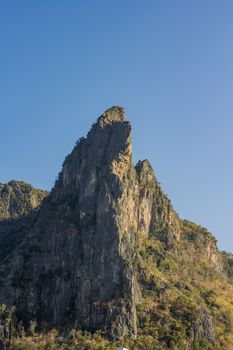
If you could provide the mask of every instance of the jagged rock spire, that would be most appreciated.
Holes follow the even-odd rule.
[[[106,125],[118,122],[123,122],[125,119],[124,113],[124,109],[122,107],[118,106],[113,106],[105,111],[99,118],[98,120],[98,124],[102,127],[106,126]]]
[[[184,284],[183,276],[177,284],[178,269],[169,257],[181,254],[182,243],[188,246],[187,254],[193,251],[197,257],[204,257],[210,263],[221,266],[221,259],[214,240],[205,231],[194,244],[194,249],[190,245],[195,238],[195,227],[192,223],[180,220],[167,197],[161,190],[148,159],[140,162],[134,167],[132,160],[131,125],[124,118],[124,108],[115,106],[105,111],[93,126],[87,136],[78,143],[65,161],[58,180],[51,193],[30,221],[20,226],[16,225],[15,231],[4,231],[3,221],[1,235],[10,237],[16,232],[18,238],[10,253],[6,253],[6,258],[0,267],[0,304],[15,305],[18,313],[27,326],[29,320],[36,320],[39,328],[46,324],[49,328],[57,327],[64,333],[74,328],[92,331],[100,330],[113,339],[118,340],[128,336],[137,336],[137,320],[145,321],[145,311],[136,307],[139,303],[145,302],[150,307],[164,306],[163,294],[170,279],[175,282],[171,289],[178,285],[175,297],[182,295],[182,288],[187,298],[187,291],[193,291]],[[17,201],[13,203],[13,209],[17,208],[19,203],[18,188],[24,188],[23,184],[11,182],[9,191],[0,188],[0,208],[2,201],[7,209],[11,203],[5,193],[17,193]],[[202,318],[207,339],[214,339],[208,315],[201,311],[198,323]],[[169,278],[157,279],[165,271],[163,267],[170,272]],[[153,293],[156,299],[149,303],[147,297]],[[198,324],[192,322],[191,327],[195,326],[199,334]],[[184,236],[188,238],[188,243],[183,241]],[[199,227],[196,236],[200,236]],[[149,271],[144,268],[149,264]],[[21,197],[25,199],[24,190]],[[29,198],[31,204],[31,194]]]

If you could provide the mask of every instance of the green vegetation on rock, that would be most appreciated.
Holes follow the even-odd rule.
[[[48,195],[48,192],[43,190],[35,189],[32,186],[21,181],[13,180],[6,184],[0,184],[0,221],[8,219],[15,219],[28,214],[34,209],[38,207],[41,203],[44,198]]]

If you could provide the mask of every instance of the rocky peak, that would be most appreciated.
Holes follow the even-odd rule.
[[[173,268],[167,256],[178,259],[178,247],[182,247],[182,240],[189,243],[184,244],[187,251],[194,255],[196,247],[200,250],[204,248],[205,255],[209,254],[208,261],[217,262],[217,256],[211,246],[204,245],[205,240],[200,240],[197,228],[189,224],[184,225],[157,181],[149,160],[139,161],[135,167],[132,160],[131,124],[125,120],[123,107],[112,107],[103,113],[92,127],[86,138],[81,139],[64,162],[62,170],[51,194],[43,204],[35,219],[29,223],[26,233],[19,237],[24,237],[21,244],[13,245],[15,249],[12,260],[8,259],[7,269],[2,265],[4,277],[0,284],[0,302],[10,306],[14,303],[20,315],[27,315],[28,319],[37,321],[39,328],[46,324],[50,327],[56,327],[67,330],[75,328],[92,331],[101,330],[111,338],[118,339],[127,336],[133,337],[137,335],[137,307],[148,292],[147,288],[153,290],[153,298],[156,298],[158,279],[160,275],[159,266],[169,271]],[[148,263],[150,268],[147,276],[146,271]],[[145,285],[139,284],[142,280],[146,281]],[[160,301],[156,299],[156,308]]]
[[[126,170],[127,164],[131,166],[132,158],[131,126],[129,122],[125,121],[123,108],[119,107],[112,107],[103,113],[101,117],[98,118],[97,122],[93,125],[86,138],[83,137],[64,162],[62,171],[59,177],[58,187],[56,186],[55,194],[67,192],[79,192],[80,195],[85,195],[92,193],[96,187],[97,183],[112,169],[117,172]],[[84,192],[80,194],[82,187]]]
[[[153,172],[153,169],[148,159],[144,159],[146,160],[139,160],[135,167],[138,171],[139,172],[141,172],[142,169],[145,169],[150,171]]]
[[[123,122],[125,119],[124,113],[124,109],[122,107],[118,106],[113,106],[105,111],[98,119],[98,121],[97,121],[100,126],[103,127],[107,125],[119,122]]]
[[[86,138],[82,139],[66,159],[58,180],[49,198],[41,209],[39,217],[31,231],[36,238],[35,232],[39,232],[40,240],[30,238],[24,242],[24,246],[32,244],[36,252],[31,251],[26,265],[14,265],[11,274],[23,277],[23,275],[31,275],[31,281],[22,287],[22,300],[19,293],[17,284],[2,293],[13,301],[17,289],[17,303],[21,311],[37,317],[42,322],[46,322],[52,326],[61,325],[69,309],[72,317],[68,322],[73,326],[90,330],[103,329],[109,336],[117,338],[127,335],[137,335],[136,306],[140,298],[140,291],[133,262],[135,258],[135,249],[138,231],[142,232],[145,237],[153,236],[159,238],[165,236],[175,236],[177,228],[172,226],[173,222],[171,218],[169,203],[158,189],[152,167],[147,160],[139,162],[135,168],[132,162],[131,124],[124,119],[124,110],[120,107],[112,107],[103,114],[92,127]],[[43,314],[40,306],[44,302]],[[52,274],[54,279],[46,278]],[[20,260],[20,249],[18,260]]]
[[[150,186],[154,187],[156,184],[156,178],[152,167],[149,161],[146,159],[147,160],[140,161],[136,164],[135,169],[139,179],[140,184],[145,183],[143,184],[147,183],[149,187]]]

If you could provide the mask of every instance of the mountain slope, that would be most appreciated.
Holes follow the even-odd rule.
[[[22,321],[27,330],[35,322],[38,331],[43,332],[53,327],[66,334],[73,329],[85,330],[91,332],[101,331],[106,337],[114,342],[122,341],[132,349],[231,349],[233,342],[233,301],[232,264],[231,256],[220,252],[217,247],[215,238],[204,228],[188,221],[180,219],[161,189],[148,160],[140,161],[134,167],[132,159],[131,125],[125,119],[122,107],[112,107],[103,114],[92,127],[86,138],[82,138],[65,161],[54,188],[38,210],[23,218],[24,227],[20,228],[21,235],[9,252],[5,252],[1,267],[0,303],[16,307],[17,324]],[[104,347],[115,348],[106,340],[98,338]],[[15,227],[13,223],[8,233],[15,237]],[[63,338],[64,348],[68,348],[66,341],[71,338]],[[0,223],[0,238],[5,231]],[[95,347],[95,340],[87,349]],[[75,340],[79,333],[72,333]],[[16,209],[17,216],[23,211]]]

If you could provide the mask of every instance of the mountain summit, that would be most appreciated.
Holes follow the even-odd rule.
[[[231,256],[218,250],[215,238],[203,227],[179,218],[170,201],[161,189],[148,160],[140,161],[135,167],[132,161],[132,139],[130,123],[125,120],[123,108],[114,106],[103,113],[92,127],[86,138],[82,138],[66,158],[54,187],[48,196],[41,196],[41,205],[28,214],[15,218],[8,217],[0,223],[0,256],[1,265],[0,302],[8,307],[15,306],[17,323],[21,322],[27,330],[31,322],[36,322],[37,330],[42,332],[56,327],[60,333],[67,334],[73,329],[85,330],[91,332],[101,331],[109,339],[115,341],[125,339],[137,349],[222,349],[232,337],[233,306],[229,298],[233,296]],[[140,347],[140,339],[144,339],[146,345]],[[3,237],[8,249],[4,253]]]

